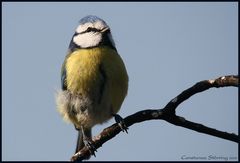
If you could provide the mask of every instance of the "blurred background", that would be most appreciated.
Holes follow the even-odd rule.
[[[60,70],[67,51],[68,46],[80,19],[89,14],[98,16],[106,21],[111,28],[118,51],[123,59],[127,68],[129,76],[129,91],[119,113],[123,118],[144,109],[159,109],[163,107],[174,97],[197,82],[206,79],[212,79],[225,75],[238,75],[238,2],[179,2],[137,2],[90,2],[71,3],[67,2],[2,2],[2,8],[2,105],[2,159],[6,161],[24,160],[31,161],[68,161],[74,152],[76,143],[77,135],[73,125],[65,123],[56,110],[55,99],[55,93],[60,87]],[[238,144],[233,142],[172,125],[164,121],[156,120],[133,125],[129,129],[129,135],[122,132],[113,139],[104,144],[90,160],[95,161],[132,161],[136,160],[165,161],[207,160],[214,161],[238,160]],[[220,130],[238,134],[238,89],[233,87],[219,89],[213,88],[190,98],[178,107],[177,114],[189,120]],[[113,119],[104,124],[95,126],[93,130],[93,135],[97,135],[105,128],[115,123]]]

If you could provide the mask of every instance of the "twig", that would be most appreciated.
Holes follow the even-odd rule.
[[[195,84],[195,85],[184,91],[176,97],[171,100],[164,108],[165,108],[165,111],[174,112],[175,112],[175,110],[178,106],[180,104],[184,101],[186,100],[193,95],[207,90],[207,89],[215,87],[215,88],[231,86],[237,87],[239,84],[238,80],[238,76],[231,75],[229,76],[223,76],[216,79],[208,80],[201,81]]]

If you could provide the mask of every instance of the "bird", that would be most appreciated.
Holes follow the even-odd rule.
[[[86,146],[91,150],[94,155],[94,147],[91,147],[92,128],[97,124],[102,124],[114,117],[116,121],[120,126],[123,131],[128,131],[121,116],[117,114],[128,92],[128,83],[129,79],[125,64],[117,50],[111,32],[111,30],[107,23],[102,19],[94,15],[87,15],[81,19],[70,42],[67,53],[61,68],[61,90],[58,91],[56,97],[57,110],[65,121],[72,123],[78,132],[77,146],[75,152],[76,153]]]

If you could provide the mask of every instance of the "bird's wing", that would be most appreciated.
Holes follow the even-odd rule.
[[[68,54],[67,54],[63,64],[62,63],[61,74],[61,84],[62,90],[67,90],[67,83],[66,79],[67,75],[66,66],[65,68],[66,64],[66,61],[71,54],[69,50]]]
[[[61,73],[61,84],[62,90],[66,90],[67,89],[66,76],[66,71],[65,67],[63,67]]]

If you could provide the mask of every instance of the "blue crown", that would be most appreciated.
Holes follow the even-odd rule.
[[[106,23],[106,22],[100,18],[96,16],[92,15],[87,15],[89,16],[86,16],[79,21],[80,24],[84,24],[88,22],[89,22],[93,23],[97,21],[102,21],[105,25]]]

